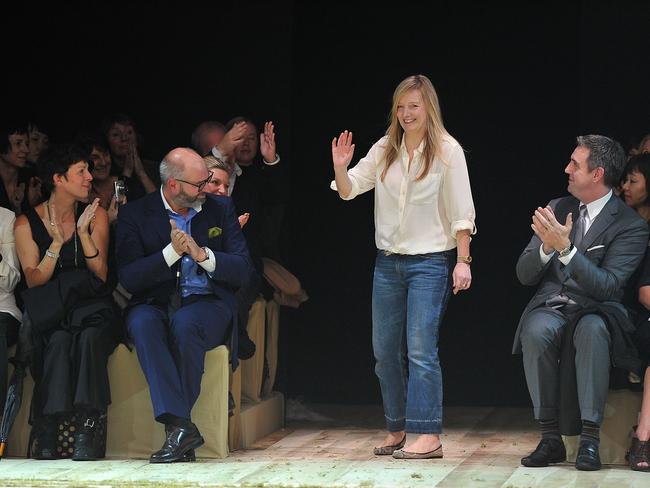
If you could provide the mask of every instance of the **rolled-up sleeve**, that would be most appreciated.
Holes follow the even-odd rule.
[[[456,145],[452,150],[449,158],[444,176],[442,189],[447,217],[450,223],[451,236],[455,238],[458,231],[463,230],[469,230],[473,236],[477,231],[475,223],[475,212],[467,166],[463,150],[460,145]]]
[[[377,168],[379,164],[379,159],[383,153],[383,147],[380,147],[380,141],[372,146],[367,155],[363,158],[352,168],[347,173],[351,183],[351,190],[347,197],[340,196],[345,200],[351,200],[357,196],[373,189],[375,186],[377,175]],[[337,191],[336,181],[332,180],[330,186],[332,190]]]

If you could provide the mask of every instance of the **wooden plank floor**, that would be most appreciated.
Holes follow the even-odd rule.
[[[165,466],[148,464],[146,460],[110,460],[82,463],[67,460],[55,461],[39,461],[20,459],[5,459],[0,462],[0,486],[141,487],[164,486],[241,487],[378,487],[395,488],[418,487],[612,487],[650,487],[650,473],[635,473],[623,466],[608,466],[597,472],[587,473],[578,471],[569,463],[549,468],[530,469],[519,466],[519,459],[536,446],[538,435],[530,410],[506,408],[449,408],[445,409],[444,459],[411,461],[372,456],[372,447],[383,440],[381,408],[377,407],[341,406],[311,406],[307,409],[292,409],[289,402],[288,413],[295,417],[288,420],[287,428],[261,440],[252,449],[234,452],[225,460],[200,460],[195,463],[182,463]]]

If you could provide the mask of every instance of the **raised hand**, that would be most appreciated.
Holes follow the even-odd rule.
[[[114,195],[110,201],[109,207],[107,213],[108,215],[109,225],[113,224],[117,219],[120,205],[127,203],[127,197],[123,194],[118,202]]]
[[[273,162],[276,158],[276,146],[275,141],[274,126],[272,120],[265,123],[263,132],[260,135],[260,151],[265,161],[269,162]]]
[[[332,157],[335,170],[340,169],[346,169],[349,165],[353,156],[355,146],[352,142],[352,132],[347,131],[342,132],[338,139],[335,137],[332,142]]]
[[[247,124],[245,121],[241,121],[233,125],[233,126],[224,136],[221,142],[217,146],[221,154],[227,159],[231,158],[235,150],[242,142],[247,129]]]
[[[95,217],[95,213],[98,207],[100,202],[100,198],[95,198],[93,202],[85,208],[83,212],[80,216],[76,224],[78,233],[81,235],[89,234],[90,225],[94,221]]]

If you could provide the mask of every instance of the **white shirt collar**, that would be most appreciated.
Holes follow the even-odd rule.
[[[607,194],[600,198],[587,204],[586,203],[588,217],[590,221],[593,221],[596,217],[602,210],[613,194],[613,192],[611,189]]]
[[[164,195],[163,189],[163,185],[161,185],[160,190],[160,192],[164,207],[168,210],[174,212],[172,213],[176,213],[169,204]],[[194,209],[197,213],[201,211],[202,207],[202,203],[198,201],[195,201],[191,208],[195,208]]]

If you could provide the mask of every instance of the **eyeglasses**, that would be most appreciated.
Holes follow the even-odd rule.
[[[208,172],[208,177],[204,180],[201,181],[197,183],[193,183],[188,181],[177,178],[174,179],[178,181],[188,184],[197,188],[197,191],[201,192],[206,185],[211,181],[213,174],[212,170]]]

